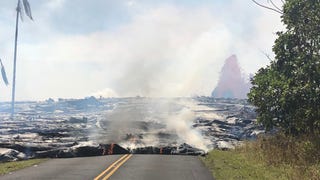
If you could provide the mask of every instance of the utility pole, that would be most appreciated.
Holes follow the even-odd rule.
[[[15,112],[14,110],[15,100],[15,96],[16,78],[16,70],[17,52],[17,48],[18,34],[19,18],[19,14],[22,19],[22,13],[23,13],[22,9],[26,10],[25,11],[25,14],[32,20],[33,20],[29,3],[27,0],[22,0],[23,2],[23,6],[21,3],[21,0],[17,0],[19,1],[18,2],[16,10],[17,11],[16,16],[16,22],[15,37],[14,54],[14,60],[13,75],[12,92],[12,98],[11,107],[12,105],[11,112],[11,117],[13,118]]]

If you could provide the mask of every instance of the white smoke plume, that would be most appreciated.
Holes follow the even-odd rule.
[[[207,151],[210,144],[208,140],[204,139],[201,133],[195,129],[191,128],[196,119],[195,112],[184,105],[185,101],[175,99],[153,98],[129,98],[125,102],[119,103],[115,109],[107,113],[104,119],[99,120],[99,126],[92,136],[96,136],[98,143],[118,143],[124,147],[128,147],[132,149],[137,147],[154,146],[173,146],[185,143],[189,144],[193,146]]]
[[[200,133],[194,129],[190,128],[192,127],[192,123],[195,119],[196,118],[194,113],[190,109],[184,108],[177,114],[166,119],[166,123],[168,130],[172,130],[175,131],[181,140],[191,145],[204,150],[207,151],[208,149],[209,141],[203,138]]]

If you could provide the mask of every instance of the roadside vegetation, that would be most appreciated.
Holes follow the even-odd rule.
[[[232,150],[223,151],[221,150],[212,150],[207,156],[202,159],[207,166],[212,172],[214,177],[218,180],[241,179],[268,179],[272,180],[276,179],[291,180],[320,180],[320,139],[315,139],[308,137],[288,137],[282,134],[270,136],[261,136],[255,141],[245,142],[242,146]]]
[[[32,159],[30,160],[25,160],[21,161],[9,162],[0,163],[0,175],[3,175],[8,173],[14,171],[28,167],[38,164],[47,160],[48,159]]]
[[[213,172],[214,178],[219,179],[312,179],[320,179],[320,61],[320,0],[286,0],[281,8],[277,6],[270,0],[272,7],[261,6],[268,9],[272,9],[281,14],[281,20],[286,27],[285,31],[277,32],[277,38],[273,47],[273,51],[275,55],[274,59],[270,58],[270,65],[259,70],[252,79],[252,87],[248,96],[250,103],[256,107],[257,117],[258,123],[262,124],[267,131],[276,129],[278,133],[270,135],[259,136],[256,141],[249,142],[245,142],[243,146],[238,147],[234,150],[226,151],[213,150],[203,159],[206,164]]]

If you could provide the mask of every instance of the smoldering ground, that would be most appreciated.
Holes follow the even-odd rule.
[[[208,150],[210,142],[204,138],[200,132],[192,128],[192,125],[196,118],[194,112],[188,107],[184,103],[182,99],[145,98],[134,98],[130,99],[127,99],[127,102],[123,104],[118,104],[114,110],[105,114],[105,118],[99,121],[99,128],[92,132],[92,136],[94,140],[100,143],[118,143],[124,147],[133,148],[151,146],[176,146],[183,143],[186,143],[204,150]]]
[[[22,102],[16,105],[19,112],[14,119],[10,119],[10,103],[0,103],[0,118],[2,123],[0,127],[0,147],[16,151],[5,151],[11,153],[1,156],[8,160],[13,160],[18,158],[47,157],[70,157],[100,155],[104,155],[107,148],[114,147],[117,153],[129,151],[121,147],[129,148],[135,153],[145,153],[188,154],[197,155],[202,153],[201,149],[205,150],[214,148],[225,149],[232,149],[244,139],[255,138],[257,134],[265,132],[255,122],[256,115],[253,107],[249,106],[245,100],[227,99],[216,99],[207,97],[189,98],[119,98],[97,99],[92,97],[83,99],[61,99],[57,101],[50,100],[43,102]],[[26,156],[19,156],[19,152],[24,154]],[[117,143],[121,146],[111,146]],[[11,156],[13,153],[18,156]]]

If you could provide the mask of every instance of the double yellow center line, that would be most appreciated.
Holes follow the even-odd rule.
[[[132,154],[128,154],[124,155],[112,164],[105,170],[95,178],[93,179],[96,180],[106,180],[112,176],[120,166],[126,162],[126,161],[132,157]]]

